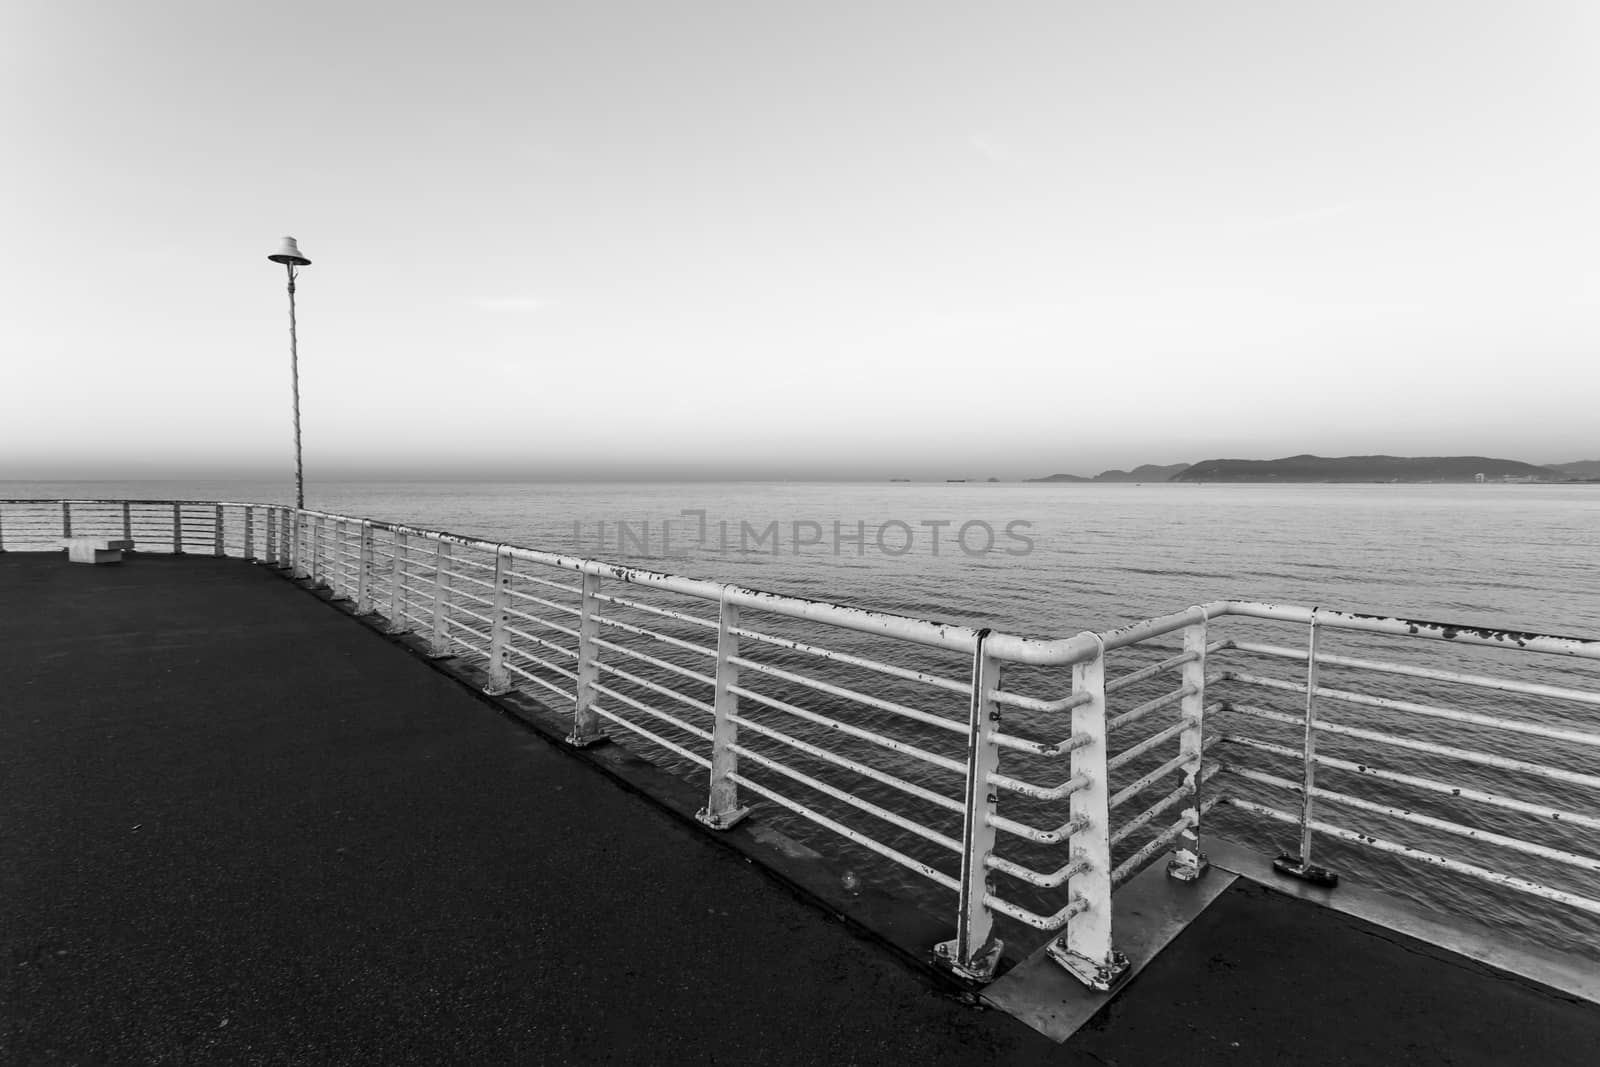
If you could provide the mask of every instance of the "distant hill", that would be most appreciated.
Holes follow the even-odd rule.
[[[1063,473],[1059,473],[1044,477],[1024,479],[1027,482],[1089,482],[1091,479],[1081,476]]]
[[[1212,459],[1195,464],[1177,475],[1174,480],[1190,482],[1474,482],[1478,474],[1497,481],[1507,478],[1549,480],[1553,477],[1550,469],[1518,461],[1475,456],[1429,457],[1357,456],[1327,458],[1307,454],[1272,460]]]
[[[1549,469],[1567,477],[1588,478],[1600,477],[1600,460],[1585,460],[1549,465]]]
[[[1174,479],[1178,475],[1189,468],[1191,464],[1179,463],[1167,465],[1144,464],[1134,468],[1131,472],[1118,469],[1103,471],[1091,480],[1098,482],[1162,482]]]

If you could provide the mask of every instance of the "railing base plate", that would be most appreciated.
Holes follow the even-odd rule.
[[[1198,853],[1197,862],[1193,864],[1176,859],[1170,860],[1165,871],[1168,877],[1174,880],[1187,883],[1198,881],[1210,868],[1210,862],[1204,853]]]
[[[958,945],[955,939],[936,944],[933,949],[935,961],[958,977],[973,982],[986,983],[992,980],[1002,956],[1004,941],[995,937],[966,964],[957,959]]]
[[[1067,949],[1061,938],[1051,943],[1047,951],[1049,956],[1087,987],[1100,992],[1110,992],[1126,980],[1130,973],[1130,961],[1122,953],[1113,951],[1106,960],[1098,961],[1079,955]]]
[[[743,806],[730,812],[712,813],[705,809],[698,811],[695,817],[698,821],[714,829],[721,830],[731,829],[749,815],[751,807]]]
[[[1316,865],[1308,865],[1299,857],[1285,854],[1279,856],[1272,861],[1273,868],[1279,873],[1320,887],[1335,888],[1340,880],[1338,874]]]
[[[564,739],[568,744],[578,748],[588,748],[610,741],[609,735],[603,732],[597,732],[593,734],[580,735],[575,733],[567,735]]]

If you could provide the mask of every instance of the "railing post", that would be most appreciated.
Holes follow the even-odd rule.
[[[447,566],[451,556],[449,543],[441,539],[436,542],[434,580],[430,640],[427,654],[432,658],[445,658],[451,655],[448,634],[448,615],[447,608],[450,584]]]
[[[978,633],[972,666],[960,894],[956,938],[935,946],[935,955],[956,974],[972,980],[987,981],[994,976],[1004,943],[993,935],[994,916],[985,899],[992,892],[987,863],[995,846],[996,832],[992,823],[998,803],[998,792],[988,779],[999,770],[999,749],[993,738],[1000,728],[1000,711],[991,694],[1001,685],[1001,663],[984,652],[989,630],[985,628]]]
[[[219,504],[215,507],[214,520],[214,538],[213,555],[219,557],[225,555],[224,520],[224,508]]]
[[[282,511],[282,524],[289,542],[289,564],[291,576],[295,578],[305,577],[303,535],[302,529],[303,517],[298,510],[285,507]]]
[[[483,691],[490,695],[503,695],[513,689],[505,663],[506,628],[509,622],[509,591],[513,570],[513,561],[504,544],[496,546],[494,586],[492,597],[492,618],[487,681]]]
[[[732,690],[739,680],[739,668],[735,660],[739,653],[739,642],[740,608],[728,599],[728,589],[725,585],[720,602],[713,705],[714,719],[707,805],[695,815],[699,821],[715,829],[730,829],[748,815],[749,807],[739,805],[737,785],[732,776],[737,773],[738,761],[734,746],[737,741],[737,725],[734,719],[739,709],[738,694]]]
[[[121,504],[122,526],[122,537],[125,542],[132,545],[132,530],[130,504],[125,501]]]
[[[583,574],[579,639],[579,653],[573,726],[572,732],[565,740],[578,747],[587,747],[609,739],[601,727],[600,719],[593,709],[596,693],[594,686],[598,679],[598,648],[600,602],[597,597],[600,586],[600,577],[587,573]]]
[[[182,504],[175,502],[173,506],[173,555],[184,555],[183,546],[182,513]]]
[[[291,577],[299,577],[301,560],[299,541],[300,540],[298,515],[285,506],[280,511],[280,539],[286,543],[287,564]]]
[[[371,593],[372,575],[374,560],[374,541],[371,521],[362,520],[361,525],[356,612],[360,615],[371,614],[374,610]]]
[[[69,502],[63,501],[61,505],[62,521],[62,538],[70,538],[72,535],[71,507]]]
[[[1312,863],[1314,800],[1316,757],[1316,695],[1319,669],[1318,652],[1320,629],[1316,608],[1312,608],[1309,628],[1306,693],[1304,723],[1300,826],[1301,827],[1299,855],[1282,854],[1273,860],[1273,868],[1283,874],[1317,885],[1332,888],[1338,884],[1338,874]]]
[[[1208,615],[1204,608],[1196,607],[1202,619],[1184,629],[1184,652],[1193,657],[1182,666],[1181,686],[1192,691],[1180,702],[1180,714],[1189,724],[1180,736],[1180,754],[1188,758],[1184,771],[1189,800],[1181,812],[1186,824],[1175,843],[1173,858],[1168,863],[1167,874],[1176,880],[1190,882],[1198,880],[1210,865],[1201,849],[1201,822],[1204,757],[1203,753],[1206,659],[1208,640]]]
[[[0,553],[5,552],[4,541],[4,506],[0,504]]]
[[[313,517],[311,525],[311,565],[310,570],[311,584],[313,588],[326,587],[326,582],[324,577],[323,560],[323,517],[319,514]]]
[[[1112,946],[1112,902],[1104,649],[1103,640],[1092,659],[1073,665],[1073,694],[1088,697],[1072,709],[1072,734],[1090,739],[1071,751],[1071,774],[1084,784],[1071,794],[1070,816],[1081,828],[1072,835],[1072,857],[1086,864],[1086,870],[1072,878],[1073,897],[1082,907],[1070,920],[1064,932],[1050,943],[1047,953],[1088,987],[1107,992],[1128,975],[1129,961]]]
[[[278,547],[275,518],[277,509],[269,506],[265,509],[263,534],[265,561],[270,566],[276,566],[280,563],[277,551]]]
[[[255,562],[259,558],[255,556],[254,517],[254,507],[246,506],[243,510],[243,555],[245,559]]]
[[[388,601],[389,607],[387,633],[396,634],[408,632],[409,628],[404,612],[404,591],[403,584],[407,556],[408,538],[404,532],[392,531],[392,565]]]
[[[348,522],[343,519],[334,519],[332,530],[332,543],[330,547],[331,564],[327,569],[328,579],[327,584],[330,591],[330,601],[346,601],[350,599],[348,581],[345,564],[347,556]]]

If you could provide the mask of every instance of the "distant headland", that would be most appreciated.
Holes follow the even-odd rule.
[[[1304,454],[1272,460],[1211,459],[1192,464],[1142,465],[1128,471],[1113,468],[1092,477],[1061,473],[1024,480],[1030,482],[1089,482],[1366,483],[1578,482],[1600,481],[1600,459],[1544,466],[1513,460],[1478,456],[1400,457],[1381,455],[1326,457]]]

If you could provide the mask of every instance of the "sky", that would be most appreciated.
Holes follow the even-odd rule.
[[[0,478],[276,476],[293,468],[285,272],[265,259],[291,233],[309,258],[297,291],[306,478],[1019,477],[1221,457],[1478,454],[1552,463],[1600,456],[1600,6],[1591,2],[1308,3],[572,2],[9,2],[0,9],[0,217],[10,250],[0,261]]]

